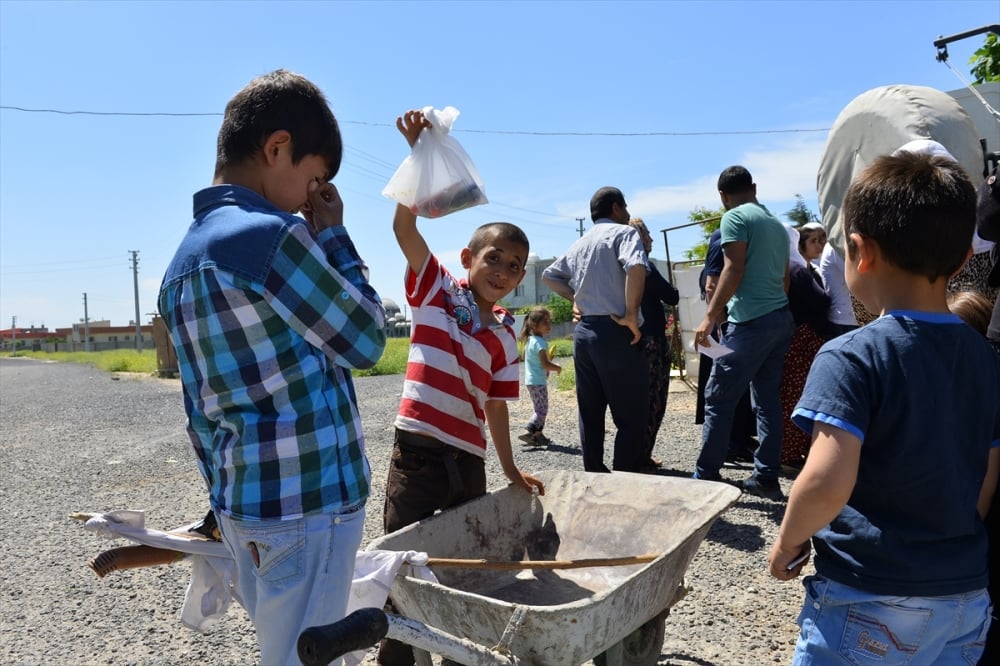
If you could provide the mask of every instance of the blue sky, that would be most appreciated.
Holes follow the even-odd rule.
[[[854,97],[876,86],[903,83],[953,90],[963,85],[935,56],[934,39],[1000,21],[997,1],[683,2],[365,2],[0,2],[0,105],[69,111],[198,114],[181,116],[71,115],[0,110],[0,325],[64,327],[82,319],[86,291],[89,317],[127,326],[135,312],[129,250],[138,250],[140,319],[147,323],[164,270],[190,221],[192,192],[210,184],[223,105],[251,78],[282,66],[311,78],[325,91],[342,125],[347,154],[335,181],[345,201],[345,220],[381,295],[403,304],[403,258],[391,235],[392,204],[380,192],[408,149],[392,123],[407,108],[456,106],[461,112],[454,131],[483,176],[490,204],[419,224],[431,248],[452,267],[474,227],[491,220],[508,220],[523,227],[540,257],[560,255],[578,236],[576,217],[589,218],[589,197],[600,185],[621,187],[633,215],[644,218],[655,236],[654,257],[665,258],[661,229],[684,223],[691,208],[719,206],[714,180],[725,166],[744,163],[756,177],[759,199],[779,215],[792,208],[797,193],[817,212],[815,181],[826,132],[838,114]],[[968,57],[983,43],[980,36],[949,45],[950,62],[968,77]],[[670,233],[672,259],[699,239],[696,231]]]

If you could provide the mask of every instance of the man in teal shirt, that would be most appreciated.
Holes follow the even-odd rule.
[[[718,180],[718,187],[725,212],[720,225],[724,266],[704,319],[696,331],[695,345],[699,347],[710,346],[709,332],[727,319],[727,307],[729,326],[721,342],[733,352],[715,360],[706,390],[702,449],[696,465],[695,479],[722,480],[720,470],[725,460],[736,406],[749,385],[755,407],[760,445],[754,455],[755,467],[753,474],[738,484],[745,492],[778,501],[784,498],[778,482],[782,441],[782,412],[779,394],[785,357],[795,325],[787,301],[789,242],[784,225],[757,201],[755,184],[750,173],[742,166],[732,166],[723,171]]]

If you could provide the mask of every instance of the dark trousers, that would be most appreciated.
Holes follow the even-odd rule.
[[[644,336],[642,341],[649,361],[649,407],[643,465],[651,461],[656,439],[664,417],[668,399],[670,379],[670,344],[665,335]]]
[[[729,452],[735,454],[751,451],[757,446],[753,438],[756,434],[756,419],[752,407],[749,388],[737,405],[733,420],[732,433],[730,439]],[[704,424],[705,389],[712,369],[713,359],[700,353],[699,358],[699,373],[697,387],[695,424]],[[717,337],[713,334],[713,340],[718,341]]]
[[[579,427],[585,471],[608,472],[604,459],[605,414],[609,406],[617,431],[614,447],[613,470],[638,472],[645,461],[644,454],[648,416],[649,362],[641,344],[630,345],[632,333],[627,328],[617,324],[608,316],[584,316],[574,329],[574,364],[579,415]]]
[[[436,512],[484,495],[486,490],[485,462],[483,458],[443,443],[433,438],[396,429],[394,447],[388,473],[384,514],[384,532],[390,533],[431,516]],[[411,646],[397,641],[383,640],[378,653],[378,663],[383,666],[412,666],[414,659]]]

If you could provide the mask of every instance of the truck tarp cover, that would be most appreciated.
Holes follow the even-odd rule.
[[[818,199],[823,224],[827,231],[829,239],[840,254],[844,253],[842,228],[840,218],[842,202],[852,179],[878,156],[891,153],[910,141],[918,139],[932,139],[942,144],[964,168],[974,184],[982,180],[983,154],[973,121],[959,103],[949,94],[927,87],[904,85],[891,85],[873,89],[861,94],[849,103],[838,116],[829,134],[821,161],[817,178]]]

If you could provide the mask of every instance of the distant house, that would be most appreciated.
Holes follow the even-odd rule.
[[[79,321],[70,327],[51,330],[45,327],[35,327],[0,330],[0,351],[8,352],[22,350],[51,352],[64,351],[84,351],[88,349],[86,338],[89,334],[89,351],[103,351],[117,349],[135,349],[136,328],[133,321],[127,326],[112,326],[109,320],[89,321],[89,325]],[[140,343],[142,349],[154,349],[153,324],[140,326]]]
[[[102,351],[118,349],[136,349],[136,327],[134,322],[130,322],[128,326],[112,326],[110,320],[98,320],[100,321],[80,322],[72,324],[67,341],[68,351],[85,351],[87,347],[87,336],[89,335],[89,351]],[[140,338],[141,349],[154,349],[153,324],[139,326]]]
[[[38,327],[32,326],[28,328],[19,327],[0,330],[0,351],[9,352],[20,350],[42,351],[46,344],[56,342],[62,338],[66,329],[51,331],[46,326]]]

